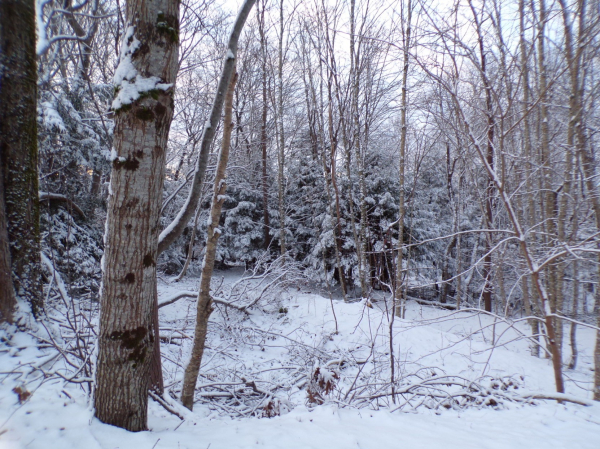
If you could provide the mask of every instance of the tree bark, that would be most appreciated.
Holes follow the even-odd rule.
[[[129,0],[126,9],[128,26],[124,39],[120,64],[135,67],[137,81],[143,78],[160,80],[155,89],[139,92],[139,98],[119,106],[115,113],[114,147],[116,154],[113,164],[108,208],[101,299],[99,344],[95,397],[95,416],[103,422],[133,431],[141,431],[147,429],[147,402],[157,323],[155,310],[156,268],[158,237],[168,135],[173,113],[173,89],[178,67],[179,2],[175,0]]]
[[[528,55],[532,49],[527,47],[525,35],[525,0],[519,0],[520,40],[520,64],[523,88],[523,104],[522,108],[524,133],[524,155],[526,162],[525,168],[526,188],[528,192],[533,192],[532,173],[535,162],[531,139],[531,128],[529,111],[531,95],[530,94],[530,89]],[[531,280],[530,275],[525,275],[522,279],[523,302],[527,316],[535,315],[537,299],[535,296],[535,288],[529,289]],[[533,341],[531,348],[531,352],[532,356],[539,357],[540,352],[539,337],[539,321],[535,319],[529,320]],[[535,208],[534,195],[530,194],[527,198],[527,206],[523,206],[528,210],[524,215],[524,222],[529,228],[533,226],[535,222]]]
[[[335,253],[337,269],[343,298],[346,303],[347,299],[347,289],[344,271],[342,264],[342,239],[340,197],[337,184],[336,163],[336,159],[338,140],[337,129],[334,130],[333,99],[334,99],[333,90],[334,79],[335,73],[334,44],[330,38],[329,29],[329,19],[327,14],[327,10],[323,8],[325,23],[324,29],[327,48],[328,53],[326,57],[327,63],[327,87],[328,103],[327,107],[328,119],[329,150],[329,157],[330,165],[328,171],[327,164],[327,157],[325,154],[325,145],[323,145],[323,166],[326,183],[328,179],[327,174],[330,174],[331,188],[335,202],[335,220],[332,206],[330,207],[333,224],[333,233],[335,245]],[[328,185],[328,197],[330,206],[332,197]],[[324,124],[321,132],[324,138]],[[325,107],[321,104],[321,111]]]
[[[226,191],[225,174],[229,156],[231,136],[233,127],[232,116],[233,95],[237,78],[237,73],[231,80],[225,100],[225,111],[222,146],[219,156],[210,213],[211,222],[207,230],[206,250],[203,262],[197,304],[197,311],[194,341],[190,360],[185,371],[181,397],[183,405],[189,409],[193,409],[195,387],[203,355],[209,317],[212,311],[212,299],[210,293],[210,284],[212,277],[218,240],[221,234],[219,227],[222,205],[225,199],[224,195]]]
[[[583,54],[585,48],[583,44],[585,34],[588,32],[585,19],[587,5],[585,0],[578,0],[576,4],[576,19],[578,19],[578,26],[579,34],[576,42],[573,30],[573,21],[570,17],[564,1],[560,1],[563,12],[566,57],[569,68],[571,85],[570,100],[570,109],[572,129],[575,147],[581,161],[586,185],[594,214],[596,228],[600,231],[600,203],[596,181],[596,163],[594,151],[590,147],[585,131],[583,120],[584,90],[581,69]],[[593,399],[600,402],[600,332],[596,332],[596,339],[594,353],[594,376]],[[595,310],[600,302],[600,288],[595,288]],[[598,278],[600,278],[600,264],[598,266]],[[596,317],[600,325],[600,313]]]
[[[411,33],[412,1],[408,0],[408,15],[406,23],[406,31],[402,34],[406,36],[404,40],[403,59],[402,90],[401,99],[401,136],[399,152],[399,196],[398,229],[398,253],[396,265],[396,279],[394,295],[394,313],[401,317],[404,316],[405,299],[402,294],[403,278],[403,260],[405,201],[405,169],[407,126],[407,84],[409,64],[409,57]],[[396,310],[399,303],[400,309]]]
[[[10,247],[9,248],[4,199],[4,191],[2,171],[0,169],[0,323],[5,322],[12,323],[14,310],[16,306],[16,297],[13,286],[11,275],[11,270]],[[2,155],[0,152],[0,160],[2,160]]]
[[[262,68],[262,105],[261,128],[261,142],[262,176],[261,180],[263,200],[263,247],[267,251],[271,243],[270,228],[270,220],[268,204],[268,187],[267,164],[267,122],[268,114],[267,91],[267,55],[265,33],[265,20],[264,16],[265,10],[264,0],[263,2],[262,9],[257,8],[258,22],[261,46]]]
[[[277,119],[278,139],[278,188],[279,210],[279,217],[280,227],[279,236],[280,252],[285,264],[286,244],[286,238],[285,221],[286,217],[285,210],[285,184],[284,175],[285,153],[285,139],[283,121],[283,35],[284,31],[283,8],[283,0],[280,0],[280,23],[279,36],[278,59],[277,98],[277,107],[278,115]]]
[[[474,7],[472,0],[469,0],[469,5],[471,9],[476,27],[480,55],[479,68],[481,77],[485,91],[485,112],[487,123],[486,162],[494,170],[494,144],[495,124],[492,97],[492,87],[488,78],[487,69],[487,63],[484,45],[484,39],[481,28],[481,24]],[[492,312],[493,291],[492,276],[492,233],[488,232],[485,235],[485,254],[483,263],[482,276],[484,280],[483,295],[485,312]],[[494,182],[489,176],[485,196],[485,225],[487,229],[492,229],[493,225],[493,210]]]
[[[33,314],[37,317],[42,313],[43,301],[42,281],[40,267],[40,237],[37,158],[37,88],[35,4],[34,0],[1,0],[0,5],[0,105],[0,168],[3,172],[3,198],[14,289],[17,295],[28,301]],[[4,264],[8,263],[8,257],[4,256]],[[2,245],[7,245],[4,239]]]

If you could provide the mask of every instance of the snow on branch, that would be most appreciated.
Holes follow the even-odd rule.
[[[174,303],[183,298],[198,298],[198,292],[190,291],[181,291],[161,301],[159,301],[158,306],[160,308]],[[223,299],[212,297],[212,301],[216,303],[242,311],[246,312],[245,308],[232,304],[227,301]]]
[[[85,34],[78,33],[77,35],[57,35],[50,37],[48,35],[48,30],[55,15],[60,13],[68,16],[81,9],[89,3],[89,0],[83,0],[80,4],[74,5],[67,9],[54,8],[48,13],[47,17],[44,17],[44,11],[45,7],[52,3],[53,0],[36,0],[35,6],[36,12],[36,28],[37,32],[36,53],[38,56],[42,56],[49,50],[51,46],[57,42],[67,40],[83,42],[88,42],[93,35],[92,28]],[[98,16],[87,14],[78,14],[94,19],[99,19],[108,16]]]

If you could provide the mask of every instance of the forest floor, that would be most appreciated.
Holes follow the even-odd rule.
[[[305,284],[299,288],[269,288],[260,296],[266,281],[258,278],[239,283],[241,274],[235,270],[216,277],[217,296],[241,306],[261,296],[248,313],[217,304],[211,319],[193,413],[186,411],[176,401],[193,334],[195,300],[186,297],[160,308],[166,403],[185,419],[180,419],[153,400],[149,401],[149,432],[130,433],[94,420],[84,378],[79,385],[51,375],[60,369],[60,359],[45,365],[54,348],[40,347],[39,338],[13,329],[0,330],[0,449],[33,448],[53,449],[86,448],[194,449],[273,448],[572,448],[599,448],[600,404],[586,406],[549,400],[524,399],[534,393],[553,393],[554,383],[550,360],[531,356],[528,342],[521,334],[529,332],[526,321],[508,321],[468,311],[457,313],[409,302],[405,319],[394,318],[393,335],[396,386],[393,402],[390,393],[390,314],[384,301],[345,303],[322,296],[319,291]],[[578,327],[579,360],[576,370],[565,370],[568,397],[589,401],[593,369],[592,355],[595,330]],[[159,282],[159,295],[161,302],[182,291],[195,291],[199,280],[191,277],[177,283]],[[567,343],[564,358],[568,362],[570,354]],[[19,397],[14,390],[32,394]]]

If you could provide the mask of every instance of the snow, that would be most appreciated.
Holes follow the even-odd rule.
[[[43,120],[43,124],[46,128],[51,129],[56,129],[59,133],[63,133],[67,131],[63,120],[53,103],[48,101],[40,102],[40,107]]]
[[[32,367],[46,364],[48,373],[57,368],[49,358],[52,353],[38,347],[38,341],[28,334],[10,329],[0,330],[0,449],[137,448],[332,448],[486,448],[550,447],[597,448],[600,429],[600,403],[589,406],[532,399],[528,402],[506,402],[495,407],[485,405],[453,409],[408,408],[392,412],[398,405],[384,399],[362,406],[344,395],[356,381],[358,386],[386,378],[389,356],[388,317],[383,301],[346,303],[323,297],[316,288],[305,286],[270,290],[247,315],[218,305],[211,318],[198,386],[203,385],[202,393],[197,394],[193,413],[179,407],[186,420],[182,421],[150,399],[149,403],[149,432],[131,433],[96,421],[82,386],[52,377],[43,378]],[[525,322],[507,324],[486,315],[469,312],[451,312],[409,302],[405,321],[396,317],[394,325],[394,354],[400,362],[397,377],[408,383],[415,383],[414,372],[428,372],[424,379],[445,379],[444,375],[459,376],[471,381],[484,377],[491,393],[498,379],[511,377],[519,387],[510,392],[515,397],[555,394],[550,360],[531,357],[527,341],[515,338],[528,327]],[[163,341],[165,385],[180,382],[192,342],[186,336],[193,335],[195,298],[184,298],[161,308],[161,340],[173,339],[173,344]],[[272,391],[284,412],[273,418],[232,418],[213,403],[230,390],[209,387],[220,382],[243,383],[250,379],[262,390]],[[561,398],[590,401],[594,330],[579,328],[580,362],[577,370],[568,371],[567,392]],[[245,305],[275,278],[254,277],[243,284],[239,271],[215,272],[212,286],[225,285],[213,294]],[[336,384],[334,392],[319,406],[307,403],[307,376],[318,366],[324,379]],[[180,283],[158,283],[161,303],[180,293],[198,291],[198,278],[185,278]],[[33,395],[20,405],[13,388],[24,386]],[[357,395],[367,395],[374,391],[367,387]],[[336,310],[338,334],[332,309]]]
[[[109,156],[108,159],[109,162],[112,162],[118,159],[118,155],[115,148],[111,148],[111,151]]]
[[[231,50],[232,49],[228,49],[228,50],[226,58],[229,59],[235,59],[235,55],[234,54]]]
[[[521,410],[508,413],[490,411],[470,412],[455,416],[427,416],[407,414],[393,414],[383,411],[358,412],[354,410],[339,410],[331,406],[322,406],[311,412],[302,406],[283,416],[269,419],[235,420],[217,420],[206,418],[186,421],[175,431],[180,422],[177,418],[168,416],[151,401],[150,406],[152,432],[130,433],[120,429],[105,425],[90,417],[90,410],[59,392],[52,395],[37,392],[47,400],[33,406],[26,404],[11,419],[20,421],[19,429],[1,437],[0,444],[3,449],[55,449],[138,448],[142,449],[193,448],[229,449],[257,447],[278,449],[335,448],[441,448],[486,449],[523,448],[527,447],[596,449],[598,425],[586,420],[598,418],[597,409],[595,415],[557,407],[539,406],[535,411]]]
[[[132,56],[142,43],[135,36],[135,27],[129,26],[124,34],[122,44],[119,63],[114,75],[114,85],[117,90],[117,94],[112,103],[112,109],[117,110],[128,104],[138,99],[142,94],[156,89],[163,90],[167,90],[172,87],[172,83],[162,83],[160,78],[155,76],[146,78],[139,75],[132,61]]]
[[[50,45],[50,42],[47,36],[46,24],[44,20],[43,14],[43,10],[46,5],[52,1],[50,0],[36,0],[35,4],[36,14],[36,28],[37,32],[36,34],[37,38],[36,45],[36,54],[41,55],[45,53],[48,49]]]

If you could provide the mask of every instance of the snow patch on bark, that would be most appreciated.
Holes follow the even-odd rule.
[[[114,79],[114,84],[117,94],[112,103],[112,109],[117,110],[139,99],[142,94],[154,90],[167,90],[174,85],[171,83],[162,83],[161,78],[154,76],[147,78],[140,76],[132,61],[132,56],[139,48],[141,43],[135,36],[135,27],[129,26],[124,35],[121,50],[119,64],[115,72]]]

